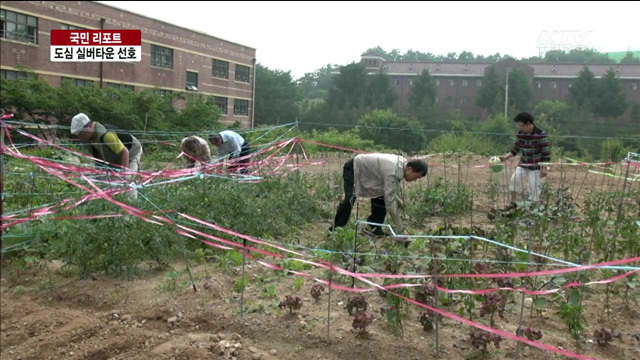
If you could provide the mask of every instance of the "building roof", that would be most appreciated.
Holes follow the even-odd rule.
[[[640,78],[640,65],[616,64],[534,64],[528,64],[534,68],[534,77],[576,77],[579,73],[586,66],[593,72],[596,77],[604,76],[609,69],[612,69],[617,72],[618,77],[623,78]]]
[[[413,74],[420,75],[425,68],[433,76],[443,76],[447,75],[476,77],[479,76],[484,76],[485,68],[492,64],[484,63],[455,63],[433,62],[426,63],[416,62],[385,62],[383,65],[384,72],[390,75],[395,74]]]
[[[484,76],[485,69],[489,66],[494,65],[494,63],[460,63],[432,62],[426,63],[422,62],[385,62],[383,65],[383,71],[389,75],[418,75],[426,68],[432,76],[459,76],[480,77]],[[617,72],[618,77],[623,78],[627,78],[640,79],[640,65],[624,64],[563,64],[537,63],[524,63],[534,69],[534,77],[545,77],[570,78],[577,77],[580,71],[586,66],[598,77],[605,75],[608,69],[612,69]]]

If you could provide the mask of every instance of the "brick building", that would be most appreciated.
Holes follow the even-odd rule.
[[[391,77],[393,87],[398,95],[398,102],[400,106],[409,106],[408,100],[413,84],[425,68],[436,81],[438,92],[436,101],[438,106],[445,109],[460,109],[465,115],[482,117],[486,116],[485,111],[474,104],[478,90],[483,86],[483,77],[490,66],[495,65],[498,76],[504,81],[507,68],[517,69],[525,73],[529,79],[532,91],[532,105],[544,100],[568,101],[569,89],[576,80],[580,71],[584,68],[584,64],[569,64],[525,63],[509,58],[503,60],[497,63],[456,63],[434,62],[430,63],[418,62],[396,62],[386,61],[382,58],[373,54],[369,53],[362,56],[361,62],[367,69],[369,73],[376,73],[382,71]],[[640,103],[640,65],[614,64],[592,64],[587,65],[597,78],[601,78],[609,69],[613,69],[623,82],[627,102],[631,105]],[[632,106],[629,106],[628,115]]]
[[[76,86],[86,86],[92,83],[97,86],[122,88],[137,91],[147,88],[155,88],[160,91],[183,92],[197,92],[214,97],[222,112],[221,122],[228,123],[238,121],[245,127],[253,127],[253,109],[256,50],[252,48],[100,3],[84,1],[3,1],[0,5],[1,12],[0,41],[0,66],[2,78],[13,79],[26,76],[17,67],[24,66],[32,70],[53,86],[59,86],[64,78],[70,79]],[[75,63],[50,61],[50,31],[56,29],[140,29],[142,33],[142,62],[93,62]],[[179,108],[185,104],[175,103]]]

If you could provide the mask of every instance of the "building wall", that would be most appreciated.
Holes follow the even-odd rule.
[[[64,24],[90,29],[101,29],[101,19],[104,19],[104,29],[140,29],[142,33],[142,61],[137,63],[103,63],[103,88],[109,83],[132,85],[137,92],[145,88],[157,88],[178,92],[186,92],[186,72],[190,71],[198,73],[198,91],[203,94],[228,98],[227,114],[221,117],[221,121],[229,123],[239,121],[245,127],[250,127],[253,109],[253,81],[256,50],[248,47],[183,28],[95,2],[75,1],[56,1],[52,2],[38,1],[2,1],[1,9],[38,17],[38,40],[36,45],[0,38],[1,69],[10,71],[20,65],[30,67],[52,86],[59,86],[63,77],[91,80],[98,86],[100,82],[100,63],[71,63],[50,61],[50,30],[61,29]],[[151,66],[151,50],[152,44],[173,49],[173,69]],[[213,77],[213,58],[229,62],[228,79]],[[249,113],[245,116],[234,115],[233,106],[236,99],[249,101]],[[237,65],[249,66],[249,82],[235,81],[235,74]]]
[[[472,77],[432,74],[433,78],[440,84],[436,86],[438,90],[437,106],[446,110],[461,110],[466,116],[486,117],[485,110],[475,105],[475,100],[480,88],[476,84],[476,80],[485,80],[480,77]],[[526,69],[530,82],[532,93],[532,109],[537,103],[546,100],[569,102],[569,91],[575,82],[577,78],[558,78],[536,77],[531,69]],[[417,81],[418,76],[414,74],[407,74],[406,76],[396,75],[392,76],[392,84],[398,95],[398,105],[409,107],[409,96],[411,92],[411,81]],[[624,116],[628,116],[634,103],[640,105],[640,76],[639,79],[622,79],[624,90],[629,107],[628,111]],[[497,72],[501,77],[500,81],[504,83],[504,76]],[[467,81],[467,87],[462,86],[463,80]],[[453,86],[449,83],[453,81]]]

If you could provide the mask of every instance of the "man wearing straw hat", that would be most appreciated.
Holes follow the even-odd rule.
[[[551,158],[551,146],[548,140],[546,131],[537,127],[534,123],[534,118],[530,113],[522,112],[517,115],[513,120],[518,128],[517,138],[510,153],[499,158],[500,162],[503,162],[519,154],[520,154],[520,160],[515,172],[511,179],[509,187],[511,200],[511,204],[504,210],[511,210],[517,207],[516,203],[518,194],[523,192],[523,182],[528,182],[529,188],[529,200],[533,202],[538,201],[547,172],[546,167],[540,164],[549,162]]]

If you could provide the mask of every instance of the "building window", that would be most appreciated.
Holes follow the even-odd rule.
[[[168,48],[151,44],[151,65],[166,68],[173,69],[173,49]]]
[[[551,82],[551,87],[554,89],[558,88],[557,87],[557,83],[555,82]]]
[[[213,59],[213,67],[212,74],[214,77],[228,79],[229,67],[229,63],[225,61],[221,60]]]
[[[396,86],[399,86],[400,84],[400,80],[399,79],[395,79],[394,82]]]
[[[455,85],[455,81],[453,80],[449,80],[449,83],[450,87],[456,86]]]
[[[536,81],[536,87],[539,89],[543,88],[542,87],[542,83],[538,81],[537,83]]]
[[[234,99],[234,115],[248,116],[248,100],[246,100]]]
[[[466,104],[466,99],[465,97],[461,97],[459,100],[459,104]]]
[[[38,20],[36,17],[26,15],[6,10],[0,10],[0,38],[4,38],[24,42],[37,44]]]
[[[187,71],[186,74],[186,89],[190,91],[198,91],[198,74],[197,72],[193,72]]]
[[[466,80],[462,80],[462,87],[467,87],[468,85],[468,81]]]
[[[476,80],[476,87],[482,87],[482,80]]]
[[[132,85],[121,84],[115,83],[107,83],[107,85],[110,89],[111,88],[118,90],[122,91],[120,90],[134,91],[134,86]]]
[[[632,83],[631,86],[632,90],[637,91],[638,89],[638,83]]]
[[[65,24],[61,24],[61,29],[64,30],[86,30],[86,29],[81,27]]]
[[[61,77],[61,82],[70,81],[74,86],[79,87],[88,87],[93,86],[94,82],[90,80],[77,79],[73,78]]]
[[[413,82],[410,78],[409,82],[409,86],[412,86],[413,84]]]
[[[436,79],[436,86],[439,86],[440,84],[440,83],[439,79]]]
[[[220,108],[222,114],[224,115],[228,114],[228,98],[226,97],[219,97],[215,96],[215,102]]]
[[[249,67],[237,64],[236,63],[235,70],[235,80],[241,82],[249,83]]]
[[[28,78],[35,78],[35,74],[20,71],[4,70],[0,70],[0,77],[1,79],[10,80],[24,80]]]
[[[572,88],[573,85],[570,83],[566,86],[569,88]]]

